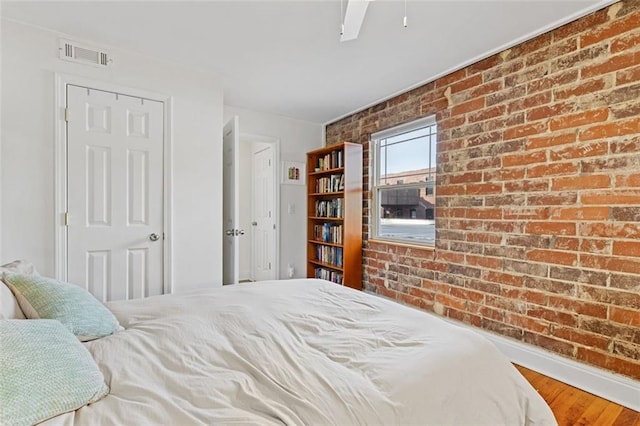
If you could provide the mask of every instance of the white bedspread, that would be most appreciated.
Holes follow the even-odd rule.
[[[54,423],[91,425],[110,424],[142,425],[239,424],[360,425],[539,425],[556,424],[551,411],[541,398],[501,353],[489,341],[473,332],[447,323],[431,315],[373,296],[320,280],[290,280],[237,285],[185,295],[171,295],[108,304],[126,330],[87,344],[111,389],[110,394],[101,401],[50,421]]]

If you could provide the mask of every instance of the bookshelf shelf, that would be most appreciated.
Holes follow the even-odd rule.
[[[307,254],[307,276],[326,279],[347,286],[358,289],[362,289],[362,145],[344,142],[307,153],[307,209],[308,213],[307,228],[308,235]]]

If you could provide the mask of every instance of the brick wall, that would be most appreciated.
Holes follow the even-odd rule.
[[[612,371],[640,379],[640,150],[640,1],[623,1],[327,126],[327,142],[354,141],[364,145],[364,289]],[[436,224],[438,231],[435,250],[402,246],[368,240],[369,193],[368,188],[369,139],[370,133],[435,113],[439,128]]]

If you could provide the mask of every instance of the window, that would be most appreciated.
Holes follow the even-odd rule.
[[[437,127],[434,116],[372,134],[372,170],[371,185],[373,197],[372,210],[372,238],[426,245],[435,245],[435,195]]]

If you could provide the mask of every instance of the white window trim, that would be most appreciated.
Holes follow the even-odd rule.
[[[387,237],[379,235],[379,224],[380,218],[376,180],[379,175],[380,165],[379,144],[381,140],[394,136],[398,134],[405,133],[425,127],[437,125],[436,116],[433,115],[399,125],[371,134],[370,139],[370,150],[372,161],[370,166],[369,181],[369,185],[371,196],[371,202],[369,210],[369,239],[388,242],[410,245],[422,246],[428,248],[435,247],[435,240],[433,244],[405,239]],[[394,185],[394,189],[413,188],[417,184],[405,184],[403,185]]]

